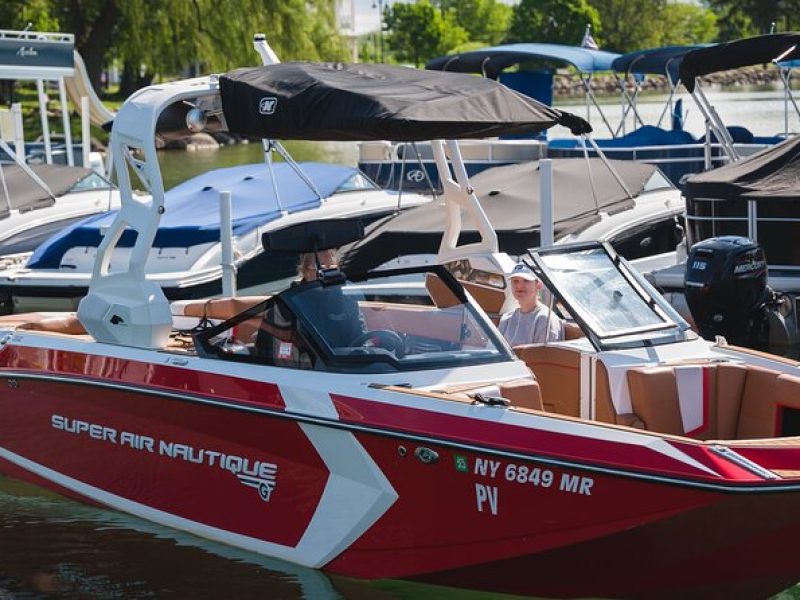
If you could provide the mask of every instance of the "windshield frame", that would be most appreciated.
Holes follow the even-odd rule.
[[[398,360],[390,353],[359,355],[339,355],[326,344],[316,328],[302,311],[297,310],[292,298],[304,291],[303,286],[298,286],[285,291],[281,297],[297,318],[300,329],[331,372],[349,372],[364,366],[384,363],[399,371],[414,371],[449,368],[515,360],[514,353],[486,314],[465,291],[463,287],[443,265],[428,265],[387,270],[375,270],[363,273],[348,274],[347,284],[355,284],[406,275],[422,275],[430,273],[436,275],[450,290],[498,351],[496,355],[490,356],[476,354],[474,358],[464,358],[453,364],[452,356],[456,351],[449,352],[438,361],[429,355],[413,361]],[[321,286],[318,281],[306,285]]]
[[[350,276],[344,284],[375,283],[382,279],[390,279],[398,276],[434,274],[449,289],[465,312],[465,316],[480,329],[480,333],[493,348],[482,351],[470,350],[443,350],[439,352],[421,353],[418,359],[398,358],[386,349],[362,354],[339,354],[329,345],[317,327],[302,310],[298,300],[312,290],[324,287],[319,280],[295,285],[222,323],[213,326],[195,334],[195,346],[200,356],[253,363],[259,362],[255,357],[246,355],[225,354],[216,347],[212,340],[238,324],[263,312],[270,303],[281,302],[296,320],[297,332],[313,351],[321,365],[315,366],[315,370],[342,374],[392,372],[409,372],[448,368],[455,368],[516,360],[515,354],[487,315],[465,291],[459,282],[441,264],[388,270],[378,270]],[[411,282],[410,287],[416,287],[416,282]]]
[[[685,341],[687,331],[690,327],[643,278],[639,277],[622,257],[618,255],[610,244],[603,242],[583,242],[528,250],[528,257],[547,288],[556,296],[563,307],[571,315],[584,331],[594,347],[599,351],[624,348],[645,347]],[[598,323],[574,297],[571,293],[557,284],[554,270],[546,262],[547,256],[574,254],[591,250],[601,250],[606,254],[610,266],[614,267],[625,283],[644,303],[661,322],[610,330],[604,330]]]

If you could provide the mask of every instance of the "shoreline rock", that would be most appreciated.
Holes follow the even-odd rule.
[[[246,144],[250,142],[247,138],[227,132],[202,132],[179,138],[174,138],[166,139],[159,135],[156,135],[156,148],[159,150],[175,150],[196,151],[215,150],[222,146],[227,146],[237,144]]]
[[[704,85],[724,88],[781,86],[781,80],[778,71],[773,67],[766,68],[760,67],[745,68],[715,73],[700,78]],[[553,97],[571,97],[584,95],[584,86],[577,74],[555,74],[553,86]],[[615,95],[620,93],[618,80],[611,74],[594,75],[590,80],[590,86],[593,92],[598,95]],[[643,92],[661,92],[668,93],[669,85],[666,76],[648,75],[641,85]],[[633,89],[633,81],[631,76],[627,83],[627,90]]]

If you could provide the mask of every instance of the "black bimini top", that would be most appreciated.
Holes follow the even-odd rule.
[[[757,200],[761,203],[773,201],[797,201],[800,197],[800,136],[795,136],[744,159],[715,169],[694,175],[685,182],[685,194],[687,199],[706,198],[728,200]]]
[[[473,176],[471,182],[481,205],[498,236],[499,250],[517,256],[539,244],[540,224],[539,172],[538,161],[490,168]],[[429,203],[403,212],[371,227],[367,235],[361,240],[344,249],[341,264],[347,272],[365,272],[401,255],[434,254],[438,252],[446,220],[446,212],[442,201]],[[585,160],[567,159],[553,159],[554,222],[556,238],[581,230],[600,219],[595,206]],[[593,157],[590,162],[600,211],[612,214],[632,207],[633,203],[599,159]],[[653,165],[628,161],[611,160],[613,165],[635,198],[658,169]],[[458,244],[478,242],[480,234],[462,210],[463,227]]]
[[[44,190],[19,166],[15,164],[3,164],[1,168],[6,187],[8,191],[11,209],[24,211],[42,208],[53,205],[56,200]],[[46,183],[55,197],[61,196],[71,190],[75,185],[93,172],[91,169],[58,165],[46,165],[33,165],[29,167],[36,175]],[[6,218],[9,214],[4,186],[0,185],[0,218]]]
[[[220,93],[227,126],[230,132],[264,138],[345,141],[389,140],[412,141],[439,139],[481,138],[515,134],[536,134],[557,124],[568,127],[575,135],[592,131],[590,125],[580,117],[549,107],[493,81],[464,74],[435,72],[387,65],[326,63],[283,63],[263,67],[239,69],[220,77]]]
[[[691,51],[684,56],[679,68],[679,77],[690,94],[694,90],[695,78],[712,73],[754,65],[769,63],[777,59],[784,61],[800,58],[800,33],[780,33],[741,39]]]

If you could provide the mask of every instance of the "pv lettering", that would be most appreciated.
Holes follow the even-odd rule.
[[[491,515],[496,516],[498,513],[498,487],[477,483],[475,485],[477,506],[478,512],[483,512],[487,508]]]

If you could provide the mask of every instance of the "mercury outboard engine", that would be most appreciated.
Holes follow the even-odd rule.
[[[783,298],[767,287],[767,263],[763,248],[747,238],[736,236],[723,236],[705,240],[692,246],[688,255],[685,276],[686,300],[700,334],[708,340],[723,335],[730,343],[762,348],[767,346],[771,338],[780,337],[780,333],[769,331],[774,327],[787,327],[780,314]]]

